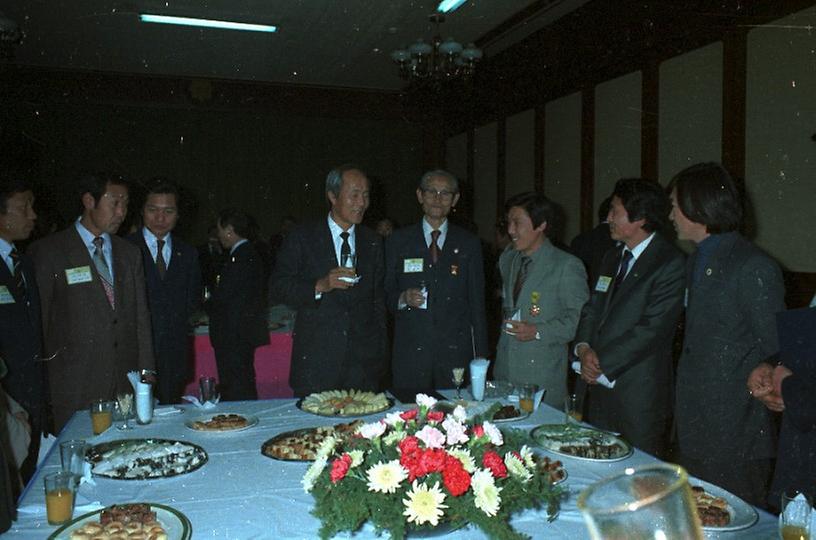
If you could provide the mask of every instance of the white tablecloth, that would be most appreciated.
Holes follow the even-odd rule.
[[[313,504],[311,495],[304,493],[300,481],[309,464],[273,460],[262,455],[260,449],[263,443],[276,434],[294,429],[340,422],[305,413],[296,408],[294,399],[219,404],[216,412],[236,412],[257,415],[260,421],[254,428],[237,433],[199,433],[186,428],[183,422],[202,413],[190,408],[185,413],[155,418],[150,425],[137,426],[125,435],[114,428],[93,438],[87,411],[77,412],[61,433],[60,440],[82,438],[93,444],[123,438],[168,438],[192,442],[203,447],[209,455],[209,462],[195,472],[167,479],[143,481],[122,481],[97,478],[95,487],[84,483],[80,488],[80,495],[89,501],[98,501],[103,505],[140,501],[162,503],[183,512],[193,524],[193,539],[216,538],[236,540],[263,539],[310,539],[318,537],[319,521],[310,514]],[[519,530],[535,538],[589,538],[576,504],[577,494],[597,480],[617,473],[628,467],[654,463],[657,459],[636,450],[634,455],[622,461],[611,463],[595,463],[560,457],[570,475],[566,483],[570,493],[555,521],[548,524],[544,512],[527,512],[514,516],[512,523]],[[18,518],[7,535],[14,538],[44,540],[55,528],[47,524],[43,510],[38,513],[18,512]],[[55,446],[24,493],[20,506],[44,508],[43,475],[60,468],[59,453]],[[758,523],[747,530],[708,536],[714,538],[765,539],[778,538],[776,517],[760,510]],[[561,423],[564,413],[543,405],[530,418],[504,426],[528,429],[544,423]],[[450,538],[473,539],[485,537],[479,529],[469,528],[450,534]],[[374,538],[373,529],[368,528],[354,538]]]

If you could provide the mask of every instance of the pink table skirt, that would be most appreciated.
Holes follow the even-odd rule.
[[[275,332],[270,334],[270,344],[256,348],[254,360],[256,376],[256,385],[259,399],[282,398],[293,397],[293,392],[288,383],[292,345],[292,332]],[[199,377],[206,376],[218,378],[214,350],[207,334],[194,335],[194,378],[185,389],[185,395],[199,396],[198,381]]]

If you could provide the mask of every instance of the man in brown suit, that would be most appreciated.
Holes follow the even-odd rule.
[[[82,214],[76,223],[31,245],[30,253],[34,261],[41,300],[45,356],[54,358],[47,362],[55,424],[58,433],[76,410],[87,408],[93,399],[113,399],[118,392],[133,391],[125,375],[129,370],[154,369],[150,321],[146,298],[142,258],[138,247],[114,235],[127,215],[128,187],[124,180],[115,176],[99,174],[82,177],[80,183]]]

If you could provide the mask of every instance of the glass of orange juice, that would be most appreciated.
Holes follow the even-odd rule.
[[[47,520],[50,525],[58,525],[66,523],[72,519],[74,504],[76,485],[77,487],[76,477],[69,471],[61,471],[45,475],[44,480],[46,502]]]
[[[112,423],[113,402],[105,400],[97,400],[92,402],[90,408],[90,413],[93,432],[94,435],[99,435],[110,427]]]
[[[534,409],[535,395],[538,390],[538,385],[534,384],[524,384],[519,387],[519,406],[522,411],[528,413],[532,413]]]

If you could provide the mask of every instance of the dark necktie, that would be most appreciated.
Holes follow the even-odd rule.
[[[631,251],[625,248],[624,249],[621,258],[620,266],[614,282],[614,288],[613,293],[618,289],[626,277],[630,262],[632,260],[633,256]]]
[[[93,261],[100,277],[107,298],[112,308],[115,308],[114,292],[111,273],[103,253],[104,237],[95,237],[93,241],[95,248],[93,256]]]
[[[527,256],[522,256],[521,264],[518,271],[513,290],[513,304],[515,307],[518,303],[518,298],[521,291],[526,280],[530,263],[531,263],[531,258]]]
[[[163,248],[165,244],[165,240],[157,239],[157,247],[156,266],[160,279],[164,278],[167,268],[166,263],[163,256]]]
[[[440,249],[438,245],[438,239],[441,234],[439,230],[433,230],[431,233],[430,255],[432,263],[435,264],[437,263],[439,256]]]
[[[16,248],[12,248],[9,256],[13,264],[13,280],[16,287],[16,291],[19,295],[19,298],[23,299],[27,298],[27,293],[25,281],[23,275],[21,261]]]
[[[344,255],[351,255],[351,250],[349,242],[348,243],[349,233],[346,231],[340,233],[342,240],[340,255],[341,264],[343,263]]]

